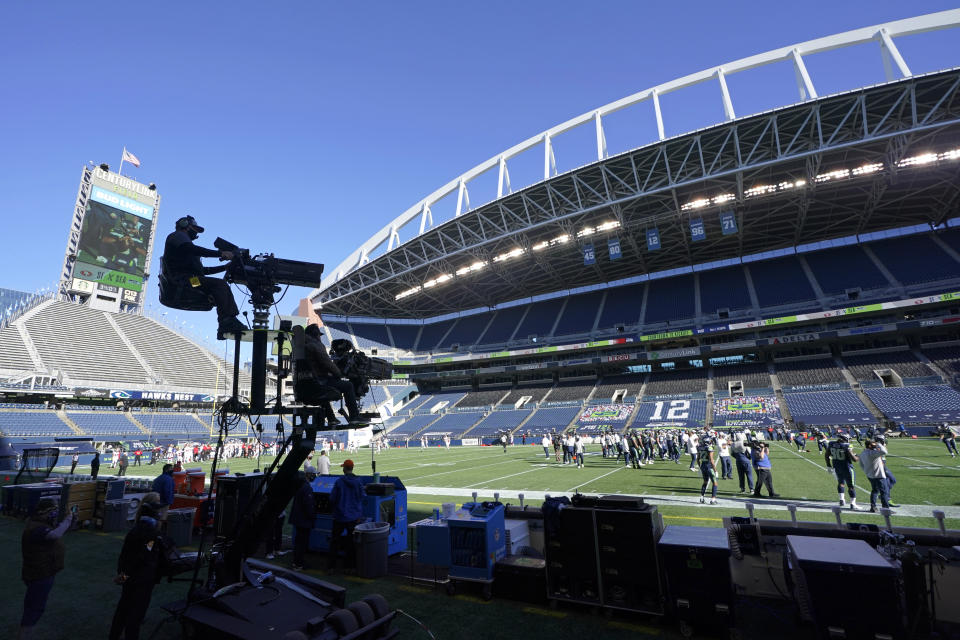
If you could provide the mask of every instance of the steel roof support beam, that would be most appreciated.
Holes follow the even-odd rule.
[[[797,49],[793,49],[790,54],[793,64],[801,101],[818,98],[818,96],[805,65],[799,52]]]
[[[913,75],[901,55],[889,34],[886,28],[881,28],[877,33],[880,44],[886,77],[888,81],[896,80],[892,69],[895,64],[902,77],[909,77]]]
[[[952,110],[960,95],[960,71],[954,70],[904,80],[899,83],[868,88],[707,129],[693,135],[662,141],[570,172],[468,212],[431,230],[426,228],[431,220],[421,208],[421,222],[426,232],[366,265],[325,290],[322,299],[331,302],[380,283],[400,292],[399,276],[433,265],[447,265],[443,269],[460,268],[467,253],[478,251],[489,259],[522,241],[530,244],[554,237],[548,228],[568,219],[588,226],[606,218],[613,204],[625,206],[626,221],[656,194],[671,189],[691,200],[701,194],[709,198],[736,190],[736,203],[744,203],[742,187],[729,187],[731,179],[741,182],[740,171],[750,169],[752,177],[746,188],[792,176],[813,180],[796,161],[830,152],[831,162],[849,165],[835,152],[860,147],[859,156],[869,155],[869,144],[910,134],[933,136],[946,127],[957,127],[960,119]],[[853,219],[865,215],[862,199],[858,206],[834,205]],[[690,253],[699,262],[712,258],[703,253],[704,244],[690,245]],[[631,275],[622,269],[625,262],[604,266],[607,273]],[[630,246],[626,222],[619,233],[625,246]],[[810,219],[804,228],[813,230],[817,223]],[[396,244],[399,238],[395,228],[389,235]],[[779,166],[773,178],[768,177],[774,165]],[[367,261],[370,254],[360,253],[359,260]],[[399,306],[389,313],[403,314]]]

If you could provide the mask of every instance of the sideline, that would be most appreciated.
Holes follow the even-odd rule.
[[[752,502],[757,510],[788,511],[787,506],[793,504],[797,505],[797,512],[809,512],[830,513],[830,508],[836,505],[836,501],[796,500],[745,497],[741,498],[719,497],[717,506],[699,504],[699,495],[672,496],[643,494],[643,499],[647,502],[653,504],[693,507],[709,512],[713,508],[742,509],[746,513],[745,503]],[[942,510],[948,519],[960,519],[960,506],[902,505],[894,510],[893,517],[932,518],[933,509]],[[406,486],[409,496],[471,497],[474,490],[455,487]],[[527,500],[543,500],[547,496],[561,496],[572,497],[575,493],[526,490],[511,490],[505,489],[499,491],[501,500],[516,500],[521,492]],[[865,510],[854,511],[847,508],[842,513],[864,518],[881,518],[880,513],[871,513]],[[493,490],[487,490],[492,496]],[[484,499],[478,495],[478,500]]]

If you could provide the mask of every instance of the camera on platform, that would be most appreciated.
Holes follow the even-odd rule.
[[[319,286],[323,275],[324,264],[314,263],[277,258],[272,254],[262,254],[251,256],[249,251],[219,237],[213,244],[218,250],[233,252],[233,258],[227,270],[226,278],[233,283],[246,286],[252,290],[259,289],[271,289],[279,285],[300,286],[314,288]]]
[[[393,371],[392,364],[384,359],[368,356],[354,347],[351,342],[345,339],[336,339],[331,342],[330,354],[331,358],[343,374],[352,383],[357,399],[365,395],[370,391],[369,384],[371,380],[391,379]]]

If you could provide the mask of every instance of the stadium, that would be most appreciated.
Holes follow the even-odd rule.
[[[393,378],[373,381],[361,407],[379,418],[360,431],[338,423],[322,434],[335,465],[352,456],[359,473],[400,477],[411,524],[450,503],[489,500],[540,506],[550,499],[642,496],[671,526],[737,528],[745,515],[774,529],[799,518],[821,533],[839,525],[915,536],[958,535],[960,461],[944,445],[960,421],[960,66],[946,58],[943,69],[915,74],[896,41],[960,27],[960,9],[830,35],[712,67],[627,96],[540,132],[454,178],[390,221],[324,276],[297,309],[276,316],[271,329],[320,320],[326,346],[338,341],[392,366]],[[244,399],[264,376],[268,390],[284,385],[283,363],[271,358],[263,372],[237,366],[168,320],[145,313],[144,295],[161,202],[155,187],[136,183],[102,164],[84,167],[59,286],[36,294],[0,288],[0,436],[17,451],[58,448],[52,475],[73,474],[69,458],[77,452],[81,474],[97,449],[106,467],[121,450],[185,449],[222,440],[259,446],[265,458],[226,460],[241,475],[266,466],[297,424],[293,416],[243,415],[225,435],[218,417],[238,386]],[[769,443],[778,495],[752,498],[732,481],[720,482],[718,504],[703,504],[701,478],[660,452],[643,468],[606,456],[608,435],[726,433],[746,431]],[[898,479],[892,512],[836,512],[837,492],[817,440],[820,433],[888,438],[887,467]],[[886,82],[822,96],[803,59],[866,43],[873,45],[886,70]],[[796,101],[759,113],[738,113],[730,77],[771,64],[789,68],[796,80]],[[723,107],[724,121],[679,135],[665,136],[666,95],[706,86]],[[625,110],[653,107],[655,140],[608,154],[607,125]],[[903,616],[927,632],[960,629],[960,619],[945,612],[960,582],[946,582],[923,611]],[[90,242],[98,215],[132,215],[126,254]],[[781,599],[789,571],[766,564],[761,580],[738,594]],[[592,158],[562,173],[556,162],[566,136],[587,139]],[[583,468],[554,458],[553,442],[567,434],[583,442]],[[510,183],[511,163],[534,153],[543,172],[533,184]],[[538,619],[544,635],[592,627],[589,617],[549,617]],[[456,618],[479,604],[458,596],[435,628],[457,634]],[[632,618],[604,629],[605,638],[659,635]],[[592,604],[624,612],[658,613],[607,594]],[[572,587],[543,600],[591,604],[591,599]],[[470,203],[472,186],[496,184],[494,200]],[[953,581],[960,571],[955,547],[941,565]],[[376,585],[390,601],[426,597]],[[126,475],[151,479],[158,471],[145,461]],[[482,615],[522,619],[529,611],[499,609]],[[863,509],[871,482],[858,474]],[[275,395],[293,401],[292,385]],[[143,259],[130,258],[135,240]],[[697,625],[683,619],[683,635]],[[740,631],[758,633],[754,622]]]

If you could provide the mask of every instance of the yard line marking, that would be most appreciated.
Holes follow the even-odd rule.
[[[419,479],[431,477],[439,475],[445,475],[453,473],[461,473],[467,471],[471,471],[482,468],[507,464],[512,464],[516,463],[516,459],[508,459],[506,460],[502,460],[498,462],[481,465],[458,468],[456,469],[430,474],[408,477],[407,480],[419,480]]]
[[[471,484],[466,486],[466,488],[475,488],[480,486],[485,485],[489,482],[494,482],[508,478],[532,472],[539,471],[543,470],[546,467],[536,467],[538,468],[530,469],[516,473]]]
[[[803,460],[815,466],[819,469],[823,470],[827,470],[827,466],[822,466],[803,456],[786,447],[780,445],[774,442],[779,448],[793,454]],[[860,485],[854,485],[857,489],[864,492],[869,496],[871,491],[859,486]],[[836,480],[836,476],[834,475],[834,480]]]
[[[719,497],[719,508],[742,509],[747,501],[753,502],[757,510],[766,510],[787,511],[787,504],[796,504],[800,512],[812,512],[827,513],[837,502],[830,500],[772,500],[765,498],[757,500],[749,496],[740,497]],[[643,498],[647,503],[671,506],[685,506],[701,508],[706,512],[718,507],[699,505],[699,495],[672,496],[655,494],[644,494]],[[407,485],[408,496],[471,497],[475,490],[456,487],[432,487]],[[519,493],[524,493],[526,501],[544,500],[546,495],[573,497],[573,492],[549,491],[521,491],[509,489],[499,490],[501,501],[518,499]],[[903,504],[895,510],[894,517],[929,518],[929,505],[917,505]],[[947,519],[960,519],[960,506],[934,505],[945,512]],[[879,514],[871,514],[866,511],[853,511],[846,509],[843,513],[858,517],[879,519]],[[588,491],[589,495],[597,495]]]
[[[451,460],[446,456],[443,458],[453,462],[460,462],[476,458],[478,451],[471,451],[469,454],[461,456],[457,456]],[[391,470],[391,473],[402,471],[419,469],[423,464],[434,464],[433,462],[425,461],[410,467],[402,467]],[[428,453],[434,453],[433,451]],[[431,456],[432,459],[435,456]]]
[[[610,475],[622,469],[627,468],[618,466],[614,470],[580,484],[573,487],[567,490],[567,493],[572,492],[576,490],[581,487],[585,486]]]
[[[955,466],[943,465],[933,462],[918,459],[906,456],[902,456],[889,453],[887,455],[888,457],[899,458],[916,462],[921,463],[925,465],[932,465],[936,467],[953,470],[960,470],[960,467]]]
[[[665,519],[682,520],[700,521],[721,522],[723,518],[710,518],[704,517],[686,516],[670,515],[664,514],[661,516]]]

